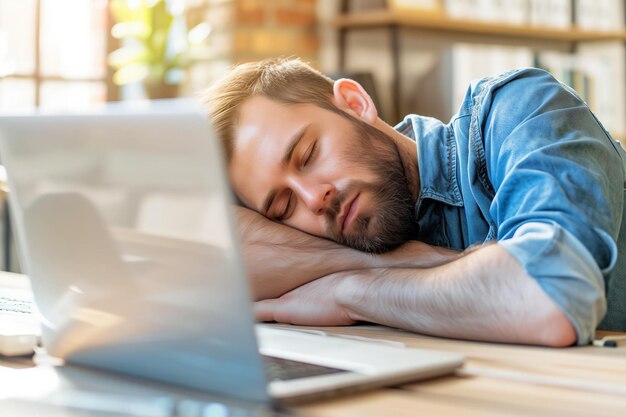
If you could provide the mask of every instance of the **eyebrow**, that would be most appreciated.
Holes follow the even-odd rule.
[[[293,134],[289,142],[289,144],[282,159],[281,163],[283,166],[288,165],[292,158],[294,152],[298,145],[305,135],[307,130],[312,125],[307,124]],[[262,206],[262,213],[266,215],[278,191],[274,189],[267,195]]]

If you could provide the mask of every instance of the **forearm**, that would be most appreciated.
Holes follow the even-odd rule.
[[[344,275],[335,290],[335,298],[353,320],[369,321],[429,334],[458,338],[562,346],[575,342],[575,331],[565,316],[509,253],[499,245],[495,244],[484,247],[445,265],[426,269],[373,269]]]
[[[343,271],[352,271],[370,268],[397,267],[431,267],[447,262],[457,257],[459,253],[447,249],[434,247],[420,242],[409,242],[396,250],[382,255],[372,255],[343,246],[329,240],[316,237],[272,221],[248,209],[237,207],[236,210],[243,253],[251,280],[255,299],[274,298],[315,279],[331,274]]]
[[[238,207],[237,213],[240,238],[249,276],[252,281],[253,294],[255,299],[273,298],[301,285],[320,277],[337,272],[378,266],[370,255],[339,245],[332,241],[316,237],[284,225],[272,221],[250,210]]]

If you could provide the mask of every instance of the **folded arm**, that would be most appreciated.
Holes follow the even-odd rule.
[[[346,325],[362,320],[429,334],[459,338],[568,347],[576,341],[576,332],[567,318],[514,258],[501,245],[493,244],[482,247],[446,264],[430,268],[380,268],[337,273],[307,284],[276,299],[257,302],[255,308],[258,319],[308,325]]]
[[[272,221],[249,209],[236,206],[236,212],[240,238],[248,272],[251,279],[254,299],[274,298],[315,279],[343,271],[355,271],[372,268],[395,267],[427,267],[441,264],[458,256],[458,252],[442,248],[435,247],[419,242],[409,242],[396,250],[382,255],[371,255],[338,244],[332,241],[313,236],[287,226]]]

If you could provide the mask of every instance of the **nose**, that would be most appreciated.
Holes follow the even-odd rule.
[[[292,186],[295,192],[312,212],[317,215],[323,215],[330,206],[336,191],[334,185],[327,183],[318,183],[314,184],[305,182],[300,180],[292,180]]]

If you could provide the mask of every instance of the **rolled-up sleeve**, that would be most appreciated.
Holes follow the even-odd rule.
[[[484,96],[482,128],[486,168],[495,191],[489,211],[495,222],[498,242],[522,264],[528,273],[567,316],[576,329],[579,344],[588,343],[596,327],[606,313],[604,278],[615,265],[617,254],[616,240],[620,227],[622,213],[624,173],[621,158],[613,142],[583,101],[547,73],[534,70],[526,72]]]
[[[528,222],[517,228],[513,237],[497,242],[502,246],[522,264],[528,274],[534,278],[543,290],[556,304],[567,317],[576,329],[579,344],[588,343],[593,336],[595,327],[606,313],[606,303],[604,295],[604,273],[613,268],[617,258],[617,248],[611,237],[601,230],[597,231],[609,249],[611,256],[609,264],[601,271],[594,258],[583,244],[571,233],[556,223],[548,223]]]

